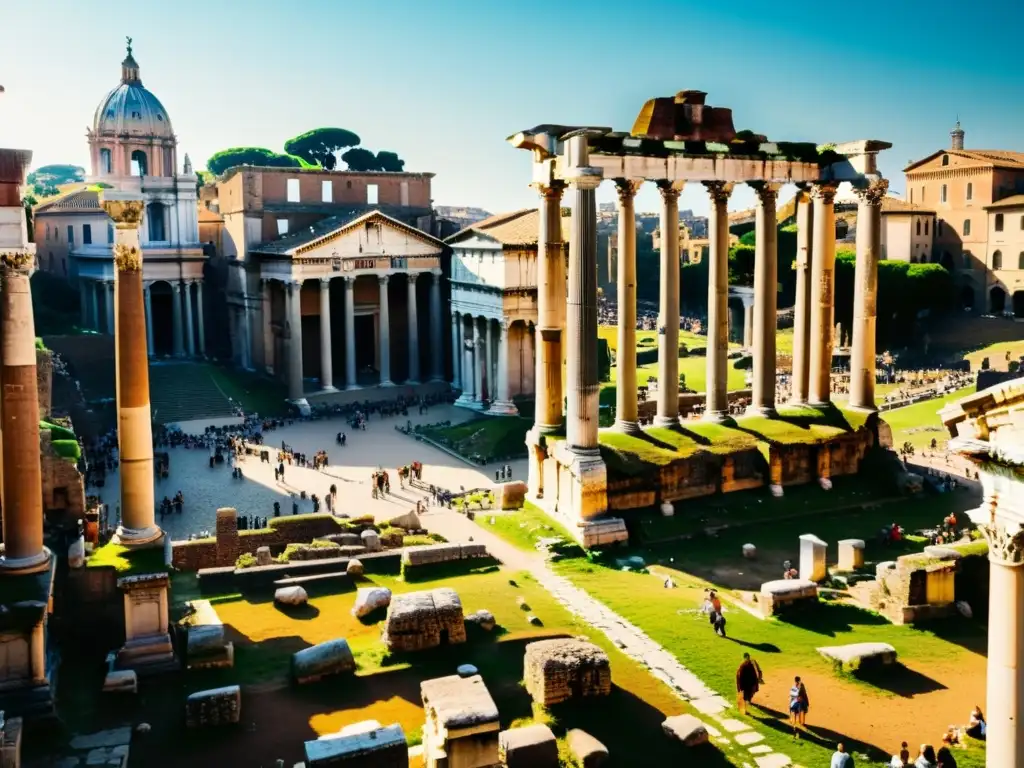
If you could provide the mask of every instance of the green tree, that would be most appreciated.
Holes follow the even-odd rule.
[[[377,171],[381,170],[377,157],[372,151],[359,147],[353,147],[347,151],[341,156],[341,160],[347,164],[348,170],[362,172]]]
[[[241,165],[248,165],[270,167],[302,167],[299,158],[290,155],[277,153],[265,148],[257,147],[234,147],[214,153],[208,160],[206,164],[208,170],[214,174],[220,175],[230,168]]]
[[[59,192],[58,187],[65,184],[76,183],[84,181],[85,169],[79,166],[67,164],[53,164],[43,166],[28,174],[26,182],[37,197],[43,197],[55,195]]]
[[[403,172],[405,161],[400,159],[396,153],[389,151],[381,151],[377,153],[376,159],[380,170],[390,172]]]
[[[359,136],[353,132],[346,129],[334,127],[312,129],[285,142],[284,147],[286,153],[300,157],[312,164],[331,170],[336,166],[336,153],[344,148],[358,146],[361,141]]]

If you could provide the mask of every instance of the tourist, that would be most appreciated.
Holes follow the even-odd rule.
[[[723,638],[727,637],[725,628],[726,626],[726,618],[722,612],[716,612],[713,614],[712,625],[714,630],[717,635]]]
[[[282,482],[284,479],[284,465],[283,461],[279,461],[278,472],[279,475]]]
[[[957,768],[957,764],[950,748],[955,742],[954,735],[947,731],[943,736],[941,745],[936,754],[937,763],[940,768]]]
[[[839,743],[830,763],[830,768],[854,768],[854,761],[851,755],[846,752],[843,744]]]
[[[743,653],[743,661],[739,666],[736,673],[737,699],[737,707],[741,714],[748,714],[748,705],[759,689],[759,685],[763,683],[763,677],[759,666],[756,661],[752,660],[749,653]]]
[[[809,707],[809,699],[806,688],[798,675],[794,679],[794,684],[791,688],[789,693],[790,699],[789,705],[790,717],[790,723],[793,729],[793,735],[799,739],[799,727],[806,728],[806,714]]]
[[[914,768],[937,768],[937,762],[934,748],[930,745],[922,744],[919,750],[919,755],[913,765]]]
[[[910,754],[907,742],[903,741],[901,744],[900,752],[892,757],[889,768],[911,768],[910,758]]]
[[[987,724],[982,711],[979,706],[975,706],[970,715],[969,723],[966,734],[972,738],[982,740],[986,740]]]
[[[273,505],[274,513],[274,517],[279,517],[281,508],[279,501],[275,501]]]
[[[495,482],[497,483],[501,481],[501,470],[495,470]]]
[[[791,561],[787,560],[784,563],[784,569],[783,578],[787,580],[797,579],[799,577],[799,573],[797,569],[793,567]]]

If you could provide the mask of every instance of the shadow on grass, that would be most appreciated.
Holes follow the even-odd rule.
[[[818,602],[817,606],[784,614],[779,617],[784,622],[803,629],[834,638],[838,633],[851,632],[854,626],[870,626],[888,624],[887,620],[879,615],[848,604]]]
[[[844,743],[847,752],[866,754],[871,765],[877,762],[889,761],[889,754],[876,746],[852,739],[842,733],[811,724],[804,729],[800,731],[800,739],[826,749],[835,750],[837,743]],[[793,729],[789,722],[789,715],[762,705],[754,705],[766,715],[764,716],[753,715],[753,717],[763,725],[780,733],[793,736]],[[808,716],[812,716],[814,710],[813,702]]]
[[[983,656],[987,657],[988,638],[985,624],[974,620],[969,620],[958,616],[915,625],[915,631],[930,632],[940,639],[960,646],[965,649]]]
[[[917,695],[948,689],[942,683],[916,671],[908,668],[901,664],[896,664],[890,666],[861,670],[855,674],[855,678],[881,689],[886,690],[906,698],[911,698]]]
[[[752,643],[730,636],[725,637],[735,644],[755,650],[764,653],[780,653],[781,649],[777,646],[771,643]]]
[[[308,603],[296,606],[275,602],[275,608],[281,613],[290,618],[305,621],[315,619],[320,615],[320,610],[315,606]]]

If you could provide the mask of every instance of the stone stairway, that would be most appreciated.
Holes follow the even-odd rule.
[[[200,419],[229,417],[233,415],[231,404],[215,382],[207,365],[201,363],[179,362],[150,362],[150,385],[151,403],[154,420],[162,424]]]

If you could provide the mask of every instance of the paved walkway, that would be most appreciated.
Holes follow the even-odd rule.
[[[782,768],[793,765],[789,757],[762,743],[764,736],[753,730],[747,720],[739,720],[730,716],[731,703],[709,687],[681,664],[675,656],[637,627],[585,592],[551,570],[539,552],[524,552],[487,530],[486,523],[478,525],[455,511],[432,507],[422,517],[425,527],[454,542],[467,542],[471,537],[475,543],[484,543],[489,552],[511,570],[526,570],[571,613],[602,632],[624,653],[638,662],[706,717],[705,722],[712,737],[720,744],[729,744],[731,740],[748,749],[753,762],[748,764],[760,768]],[[487,512],[478,513],[478,519],[486,522]]]

